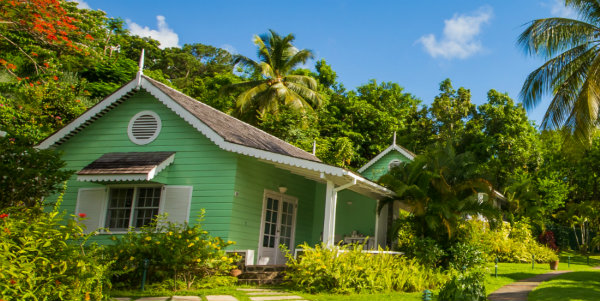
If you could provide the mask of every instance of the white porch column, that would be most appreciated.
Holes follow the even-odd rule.
[[[323,233],[323,243],[328,247],[333,247],[335,244],[335,228],[336,216],[337,194],[338,192],[356,184],[358,180],[354,179],[354,180],[350,182],[340,186],[336,187],[332,181],[327,180],[326,192],[325,211]]]
[[[335,243],[334,237],[335,235],[335,218],[336,214],[337,192],[333,182],[328,180],[326,185],[325,206],[325,210],[323,232],[322,238],[324,244],[328,247],[332,247]]]

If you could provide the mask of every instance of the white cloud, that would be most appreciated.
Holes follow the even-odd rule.
[[[179,41],[178,34],[173,31],[168,25],[165,20],[165,16],[159,15],[155,18],[157,18],[157,22],[158,30],[151,29],[147,26],[143,27],[135,23],[128,19],[126,21],[129,29],[132,35],[137,35],[141,37],[150,37],[160,42],[160,48],[163,49],[169,47],[179,47]]]
[[[429,34],[421,37],[417,42],[422,43],[425,49],[433,58],[442,57],[448,59],[458,58],[463,59],[467,58],[483,50],[481,43],[477,36],[481,33],[482,25],[488,23],[493,15],[491,7],[481,7],[478,11],[471,15],[461,15],[455,14],[452,19],[444,20],[445,25],[442,38],[439,41],[434,34]]]
[[[558,17],[574,19],[577,17],[577,13],[573,8],[565,6],[565,4],[564,0],[553,0],[551,4],[550,9],[552,15]]]
[[[78,3],[77,7],[80,9],[91,9],[91,6],[90,8],[89,4],[82,0],[69,0],[67,1],[74,2]]]

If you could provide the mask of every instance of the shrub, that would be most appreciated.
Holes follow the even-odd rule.
[[[538,242],[532,235],[530,225],[526,219],[518,222],[515,222],[513,226],[505,222],[496,229],[490,229],[485,223],[471,220],[469,236],[466,241],[480,247],[489,261],[494,261],[496,257],[502,262],[531,262],[534,255],[536,262],[544,263],[559,259],[554,251]]]
[[[134,287],[139,285],[143,268],[144,260],[148,259],[148,274],[149,282],[163,282],[168,279],[180,280],[186,282],[186,288],[190,289],[196,280],[211,276],[227,274],[236,266],[232,264],[237,258],[227,257],[223,249],[234,242],[224,241],[218,237],[213,237],[203,230],[201,224],[203,218],[204,210],[195,225],[165,222],[164,217],[159,217],[148,225],[137,229],[133,229],[121,237],[111,236],[116,243],[108,248],[108,256],[116,261],[115,267],[120,268],[115,273],[113,280],[125,286]],[[173,289],[177,291],[178,287],[174,285]]]
[[[378,292],[401,291],[414,292],[438,287],[447,280],[448,276],[439,270],[425,267],[415,259],[408,259],[396,255],[363,253],[361,245],[355,245],[351,247],[345,246],[333,248],[326,248],[318,245],[314,248],[305,244],[300,246],[305,251],[300,258],[295,259],[287,252],[289,270],[286,271],[286,278],[294,288],[312,293],[321,292],[346,293],[361,292]]]
[[[66,164],[55,150],[37,150],[31,147],[21,146],[6,138],[0,138],[0,188],[0,208],[5,208],[14,206],[39,207],[42,198],[59,191],[62,187],[61,183],[69,178],[72,172],[63,170]]]
[[[481,270],[468,273],[461,273],[455,276],[447,283],[444,286],[440,291],[438,298],[438,300],[467,301],[483,301],[487,300],[485,287],[484,283],[485,275]]]
[[[447,253],[437,244],[435,240],[426,237],[424,238],[415,238],[412,248],[408,248],[404,249],[407,256],[416,258],[421,264],[432,267],[435,267],[439,265],[442,259]]]
[[[486,261],[483,252],[475,245],[462,242],[458,242],[452,246],[449,250],[449,264],[450,268],[457,270],[462,270],[474,268],[481,266]]]
[[[549,230],[546,230],[539,235],[538,239],[540,243],[553,250],[554,251],[558,251],[558,246],[557,246],[555,237],[553,232]]]
[[[12,213],[8,214],[6,210],[0,215],[0,271],[0,300],[101,300],[103,296],[102,289],[109,284],[107,277],[108,270],[111,263],[100,260],[100,249],[95,245],[84,246],[90,235],[83,235],[83,228],[73,216],[66,218],[64,213],[59,213],[56,208],[50,212],[42,212],[42,208],[11,208]]]

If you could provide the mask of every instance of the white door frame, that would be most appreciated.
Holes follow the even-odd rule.
[[[259,237],[258,249],[257,264],[285,264],[285,258],[279,249],[279,244],[281,225],[281,221],[283,202],[293,203],[292,226],[290,238],[290,253],[295,249],[295,235],[298,199],[296,197],[265,189],[263,195],[263,204],[261,212],[260,230]],[[276,243],[274,249],[275,254],[266,262],[262,259],[266,249],[273,249],[271,248],[263,247],[263,242],[265,226],[265,220],[267,201],[268,197],[279,200],[277,211],[277,218]],[[274,250],[269,250],[267,251],[271,252]]]

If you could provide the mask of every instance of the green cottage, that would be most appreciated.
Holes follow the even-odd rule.
[[[286,261],[278,248],[281,243],[291,249],[304,242],[314,245],[321,242],[331,246],[342,240],[347,242],[368,239],[368,248],[384,247],[387,216],[377,214],[378,200],[392,196],[393,192],[352,171],[322,163],[317,157],[143,75],[140,70],[135,79],[125,85],[39,144],[40,149],[52,148],[62,151],[68,168],[77,172],[68,181],[62,208],[73,214],[86,213],[84,222],[89,232],[103,227],[115,235],[146,224],[157,214],[167,213],[170,221],[195,223],[199,213],[205,208],[204,228],[213,235],[237,242],[233,249],[246,253],[246,264],[280,264]],[[108,243],[111,234],[102,231],[94,238],[100,243]]]

